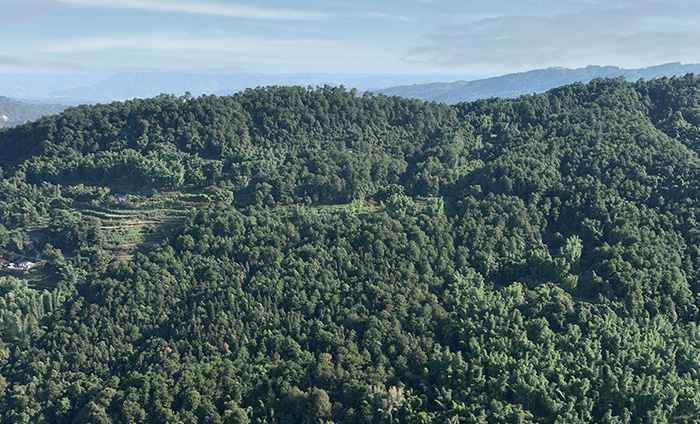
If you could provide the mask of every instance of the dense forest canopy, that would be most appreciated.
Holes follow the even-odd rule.
[[[596,79],[514,99],[490,99],[450,106],[337,88],[274,87],[253,89],[230,96],[170,96],[74,108],[0,133],[0,249],[12,265],[0,269],[0,421],[62,423],[204,422],[209,423],[418,423],[475,422],[614,423],[697,422],[700,415],[700,77],[691,75],[632,83],[619,79]],[[36,268],[18,271],[20,259]]]

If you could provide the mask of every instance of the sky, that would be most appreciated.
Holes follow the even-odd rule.
[[[351,1],[315,0],[0,0],[0,73],[63,73],[145,71],[241,73],[332,73],[447,74],[481,77],[558,66],[574,68],[590,65],[612,65],[630,69],[671,62],[700,63],[700,2],[629,0],[355,0]]]

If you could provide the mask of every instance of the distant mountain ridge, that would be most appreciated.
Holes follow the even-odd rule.
[[[195,97],[203,94],[226,95],[261,86],[344,86],[350,88],[357,88],[360,92],[398,84],[427,83],[447,78],[458,79],[460,75],[398,74],[324,74],[318,73],[296,74],[201,73],[172,72],[123,72],[115,74],[87,74],[83,76],[69,75],[18,75],[0,74],[0,94],[14,99],[36,103],[59,103],[71,105],[103,103],[139,98],[151,98],[163,93],[179,96],[189,92]]]
[[[579,82],[587,83],[595,78],[604,77],[617,77],[622,76],[631,81],[664,77],[681,76],[690,73],[700,73],[700,64],[669,63],[656,66],[634,69],[625,69],[613,66],[588,66],[584,68],[572,69],[559,67],[509,74],[497,77],[471,81],[459,81],[448,83],[439,82],[426,84],[403,85],[377,90],[378,93],[418,99],[425,101],[435,101],[450,104],[492,97],[514,98],[524,94],[539,93],[558,86]]]
[[[67,106],[50,104],[32,104],[14,100],[0,95],[0,127],[8,127],[21,124],[29,121],[34,120],[46,115],[59,113],[65,110]]]
[[[343,86],[356,89],[360,93],[365,91],[451,104],[460,102],[493,97],[513,98],[525,94],[530,94],[579,81],[586,83],[595,78],[624,76],[627,80],[650,79],[667,76],[680,76],[690,73],[700,73],[700,64],[669,63],[661,65],[636,69],[625,69],[613,66],[589,66],[577,69],[553,68],[534,70],[475,80],[465,80],[463,75],[393,74],[323,74],[319,73],[293,74],[206,73],[166,72],[125,72],[114,74],[56,75],[24,75],[0,74],[0,95],[16,100],[33,104],[32,108],[36,110],[39,104],[57,104],[72,105],[102,103],[132,99],[154,97],[162,93],[180,96],[189,91],[195,97],[205,93],[222,96],[261,86]],[[0,114],[8,117],[6,122],[0,115],[0,125],[12,125],[60,110],[50,107],[46,113],[15,119],[16,112]]]

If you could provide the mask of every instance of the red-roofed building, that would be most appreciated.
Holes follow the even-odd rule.
[[[30,269],[36,265],[35,263],[28,261],[23,261],[19,263],[18,262],[18,267],[25,269]]]

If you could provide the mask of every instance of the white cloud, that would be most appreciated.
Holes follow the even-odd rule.
[[[37,59],[29,57],[2,55],[0,55],[0,70],[5,71],[17,71],[29,69],[38,70],[50,70],[54,71],[65,70],[70,70],[75,71],[84,70],[85,68],[74,63],[63,61],[58,61]]]
[[[352,14],[349,16],[361,19],[379,19],[392,21],[409,22],[414,22],[418,19],[402,15],[392,14],[380,12],[367,12],[365,13],[360,13]]]
[[[312,21],[335,19],[343,18],[342,16],[334,13],[304,10],[267,8],[234,4],[225,4],[201,2],[168,1],[158,0],[32,0],[37,2],[50,3],[57,2],[68,6],[84,8],[96,8],[129,9],[156,12],[182,13],[250,19],[267,20]],[[399,14],[367,11],[345,15],[347,17],[358,19],[379,19],[391,21],[414,22],[415,18]]]
[[[45,0],[5,1],[0,0],[0,5],[4,11],[0,19],[23,19],[41,16],[55,8],[55,0]]]
[[[403,57],[403,61],[425,64],[440,64],[445,66],[475,67],[488,65],[496,68],[525,69],[559,65],[568,66],[584,66],[590,64],[612,64],[622,66],[642,66],[669,61],[691,62],[700,60],[700,53],[693,48],[700,42],[700,32],[696,23],[700,14],[697,7],[676,7],[651,1],[632,1],[609,2],[569,0],[567,11],[554,14],[535,8],[529,13],[523,12],[517,15],[500,14],[496,16],[468,18],[462,15],[462,23],[440,27],[424,36],[424,44],[409,49]]]
[[[221,16],[248,19],[281,20],[321,20],[331,17],[328,13],[321,12],[265,8],[232,4],[222,4],[192,1],[188,2],[178,1],[146,0],[57,0],[63,4],[76,7],[91,8],[134,9],[158,12],[171,12]]]
[[[70,39],[49,43],[41,49],[48,53],[67,53],[116,50],[197,51],[208,52],[266,54],[270,55],[287,54],[292,50],[327,49],[333,47],[333,43],[326,41],[305,39],[299,40],[279,39],[264,39],[251,37],[211,36],[189,36],[181,34],[174,34],[159,33],[155,34],[140,34],[107,36],[91,38],[80,38]]]
[[[337,41],[326,39],[292,39],[237,36],[225,33],[205,35],[191,35],[176,33],[151,33],[146,34],[114,35],[90,38],[76,38],[57,40],[36,48],[35,53],[64,57],[90,57],[92,62],[99,56],[104,66],[112,66],[110,57],[118,58],[122,66],[136,66],[157,67],[163,64],[181,63],[181,67],[188,63],[211,64],[218,66],[234,66],[264,71],[307,72],[323,69],[329,71],[349,71],[385,69],[398,61],[398,53],[391,54],[380,47],[358,44],[351,41]]]

